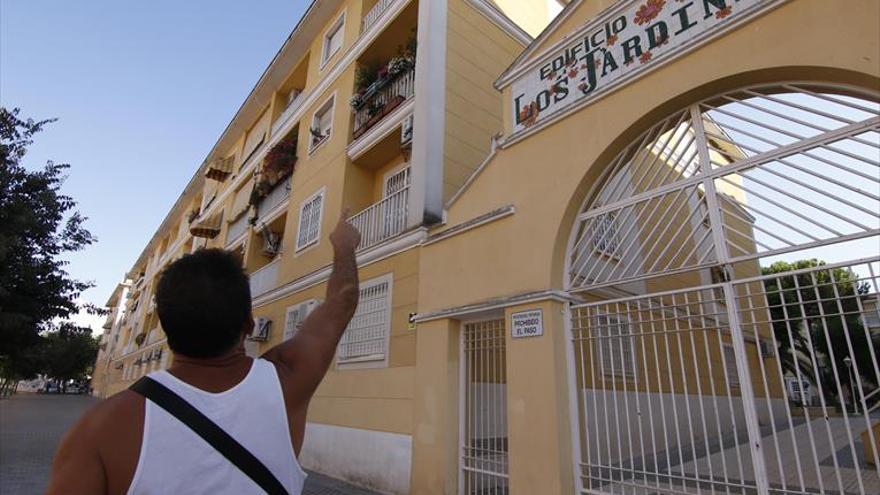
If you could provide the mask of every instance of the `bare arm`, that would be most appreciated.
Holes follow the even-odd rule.
[[[344,212],[330,238],[334,251],[333,269],[328,281],[325,301],[310,314],[295,337],[270,350],[263,356],[289,372],[289,376],[282,381],[286,395],[298,404],[307,403],[326,373],[334,357],[337,345],[356,309],[359,295],[358,277],[355,250],[360,240],[360,235],[355,228],[345,221],[348,212]]]
[[[46,493],[49,495],[75,493],[103,494],[107,492],[107,482],[103,464],[97,448],[88,418],[83,418],[65,435],[56,453],[52,466],[49,486]]]

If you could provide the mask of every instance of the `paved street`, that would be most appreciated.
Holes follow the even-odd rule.
[[[57,445],[64,433],[89,406],[98,400],[88,396],[19,394],[10,399],[0,400],[0,494],[26,495],[43,493],[46,487],[51,460]],[[373,495],[372,492],[357,489],[333,479],[316,474],[310,473],[304,494],[309,495]]]

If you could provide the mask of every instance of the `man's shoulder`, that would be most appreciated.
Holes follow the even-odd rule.
[[[141,395],[126,389],[115,394],[97,403],[85,412],[76,426],[79,433],[88,435],[98,440],[107,432],[113,429],[107,427],[121,423],[130,424],[134,417],[143,416],[144,399]]]

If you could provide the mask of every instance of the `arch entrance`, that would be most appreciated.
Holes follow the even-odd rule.
[[[573,227],[567,254],[566,279],[568,291],[585,302],[571,307],[570,355],[577,444],[576,486],[585,493],[880,493],[880,366],[880,255],[880,95],[852,88],[811,83],[792,83],[747,87],[696,103],[653,125],[615,157],[584,202]]]

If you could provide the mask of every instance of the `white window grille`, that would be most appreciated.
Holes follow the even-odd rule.
[[[323,205],[323,200],[325,192],[323,189],[302,203],[300,211],[300,218],[298,230],[296,249],[301,250],[317,242],[320,235],[320,227]]]
[[[383,361],[386,357],[390,327],[392,278],[390,274],[361,284],[358,306],[338,346],[337,359],[337,364],[372,361]]]
[[[335,95],[329,98],[313,115],[312,124],[310,130],[310,152],[316,148],[327,139],[328,139],[332,131],[333,119],[333,114],[335,99]]]
[[[324,39],[322,53],[322,68],[334,54],[342,48],[343,41],[345,14],[343,13],[326,33]]]
[[[595,336],[598,343],[598,350],[601,359],[602,373],[606,375],[631,378],[635,376],[636,370],[636,351],[630,322],[623,316],[611,314],[600,314],[596,316]]]
[[[620,243],[618,236],[618,232],[615,213],[605,213],[596,217],[593,226],[593,246],[598,252],[607,256],[616,257]]]
[[[407,164],[407,166],[386,176],[384,186],[384,197],[388,197],[410,185],[410,168]]]
[[[288,307],[286,310],[285,325],[283,339],[285,341],[294,337],[301,327],[306,318],[319,303],[319,301],[312,299],[296,305]]]

